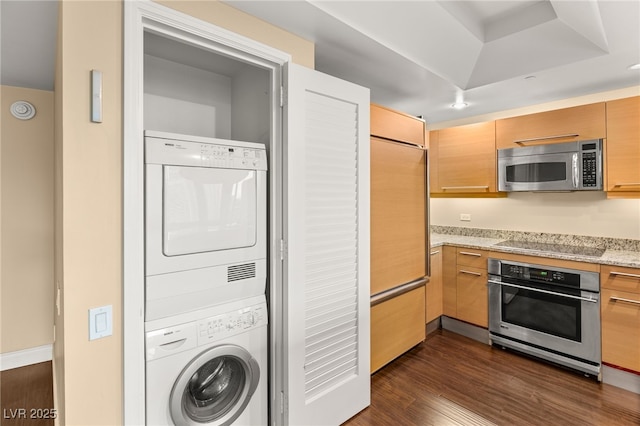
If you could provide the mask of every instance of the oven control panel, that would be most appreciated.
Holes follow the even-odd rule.
[[[507,280],[553,285],[596,292],[600,292],[599,273],[558,267],[549,267],[545,265],[539,265],[495,259],[488,259],[488,272],[495,277],[496,280]]]

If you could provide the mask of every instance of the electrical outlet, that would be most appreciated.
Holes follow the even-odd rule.
[[[467,214],[461,213],[460,216],[460,221],[471,221],[471,214]]]

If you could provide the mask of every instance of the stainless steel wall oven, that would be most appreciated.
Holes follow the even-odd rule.
[[[600,290],[599,273],[494,259],[488,259],[489,309],[489,330],[492,343],[513,349],[601,378]]]

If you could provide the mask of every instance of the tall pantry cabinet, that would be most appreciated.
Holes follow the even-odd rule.
[[[428,199],[426,180],[427,153],[425,149],[425,126],[423,120],[373,104],[371,108],[371,372],[375,371],[425,339],[425,287],[427,271]]]
[[[125,2],[124,85],[124,214],[124,290],[124,424],[145,424],[144,269],[144,205],[143,130],[155,130],[199,136],[264,143],[267,149],[269,198],[268,238],[269,250],[267,287],[270,342],[269,395],[270,417],[263,424],[340,424],[370,404],[369,217],[369,89],[291,63],[290,55],[154,2]]]

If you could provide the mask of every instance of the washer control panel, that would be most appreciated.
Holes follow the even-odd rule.
[[[230,336],[241,333],[254,328],[267,325],[268,322],[266,304],[259,304],[203,319],[198,321],[198,345]]]

